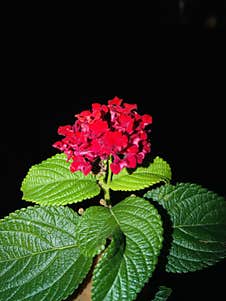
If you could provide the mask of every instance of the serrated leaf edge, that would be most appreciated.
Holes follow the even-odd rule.
[[[95,193],[89,195],[84,198],[77,199],[76,202],[72,200],[68,202],[69,201],[64,201],[52,204],[47,201],[42,202],[38,202],[34,199],[24,196],[23,188],[26,183],[27,180],[30,176],[33,171],[33,169],[37,168],[39,165],[49,160],[56,159],[62,160],[63,162],[63,157],[64,157],[66,162],[67,158],[65,154],[63,153],[61,154],[56,154],[48,158],[43,160],[39,163],[32,165],[29,169],[27,173],[22,182],[21,187],[20,189],[23,194],[22,195],[22,200],[23,200],[36,204],[46,206],[62,206],[75,203],[82,202],[83,200],[87,200],[92,198],[100,193],[100,186],[95,181],[96,185],[96,189],[98,190],[98,193],[93,192]],[[90,174],[87,177],[86,181],[88,182],[89,181],[94,183],[95,179],[95,176]],[[68,179],[70,182],[70,180],[73,181],[76,179],[71,178],[73,179]],[[78,182],[81,181],[81,183],[84,179],[82,180],[78,180]]]
[[[156,180],[152,180],[154,181],[150,184],[148,184],[140,183],[141,186],[137,187],[133,187],[133,189],[124,187],[122,188],[120,188],[120,183],[117,183],[117,189],[114,188],[114,186],[110,185],[110,189],[111,189],[114,191],[135,191],[144,189],[154,185],[162,182],[167,183],[169,183],[172,177],[172,172],[169,163],[162,158],[158,156],[154,158],[153,162],[150,163],[148,167],[139,166],[131,175],[135,181],[136,171],[138,170],[143,172],[136,173],[138,174],[145,173],[154,177],[159,178]],[[148,171],[148,168],[152,167],[150,166],[157,160],[161,160],[161,162],[164,162],[169,169],[170,173],[170,178],[162,177],[158,174],[151,172]],[[127,174],[121,176],[123,179],[123,177],[127,178],[131,177],[126,168]]]

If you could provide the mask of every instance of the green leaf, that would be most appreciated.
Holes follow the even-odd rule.
[[[166,301],[171,294],[172,293],[172,289],[164,286],[161,286],[160,285],[159,290],[156,294],[153,300],[151,301]]]
[[[78,227],[77,236],[80,246],[83,252],[89,256],[94,256],[104,250],[106,243],[106,239],[111,236],[114,231],[118,226],[115,220],[112,216],[109,209],[104,207],[97,206],[93,206],[87,209],[86,209],[84,213],[81,217]]]
[[[101,192],[94,176],[90,174],[86,176],[81,172],[79,171],[72,173],[69,168],[70,164],[67,160],[65,154],[58,154],[38,164],[31,167],[27,175],[23,181],[21,189],[23,193],[23,200],[29,201],[43,205],[64,205],[74,203],[96,196]]]
[[[160,182],[169,182],[171,179],[171,171],[170,167],[167,162],[160,158],[161,157],[156,157],[153,162],[147,167],[138,167],[135,171],[131,173],[125,168],[118,174],[113,176],[110,186],[111,190],[133,191],[143,189]]]
[[[124,301],[128,301],[135,300],[137,295],[151,276],[156,266],[162,243],[163,232],[161,219],[156,209],[150,203],[143,199],[138,197],[128,197],[108,211],[113,221],[109,222],[114,226],[114,232],[112,235],[110,245],[103,254],[94,271],[93,281],[92,298],[93,301],[113,301],[117,300]]]
[[[124,292],[126,288],[128,279],[126,279],[126,267],[124,273],[124,275],[120,276],[119,275],[120,266],[122,265],[123,257],[125,252],[126,244],[125,237],[121,231],[117,231],[117,234],[115,233],[108,248],[104,253],[101,259],[96,267],[94,271],[92,297],[92,301],[109,300],[124,300],[120,298],[123,293],[125,294],[124,299],[128,292]],[[119,276],[122,282],[121,288],[118,283],[113,282],[118,281]],[[132,299],[125,299],[125,300],[130,300]],[[136,279],[133,280],[136,282]]]
[[[171,185],[165,185],[146,193],[145,196],[159,202],[167,211],[170,216],[173,226],[173,231],[172,244],[168,258],[168,262],[166,268],[168,272],[186,272],[199,270],[209,266],[213,265],[222,259],[226,257],[226,202],[224,198],[196,184],[184,183],[180,183],[175,186]]]
[[[75,234],[79,217],[70,209],[66,207],[34,207],[20,210],[13,213],[0,222],[0,301],[59,301],[66,298],[77,288],[88,272],[92,263],[92,258],[84,256],[79,249],[78,243],[75,238]]]

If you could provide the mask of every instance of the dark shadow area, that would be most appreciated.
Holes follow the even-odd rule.
[[[226,4],[225,0],[220,0],[216,1],[210,0],[173,0],[175,1],[160,0],[160,24],[165,25],[183,25],[195,29],[203,29],[208,30],[225,29],[226,21],[225,22],[226,12]]]

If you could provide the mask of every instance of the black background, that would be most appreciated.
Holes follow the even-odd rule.
[[[1,108],[1,188],[0,216],[2,217],[17,209],[31,205],[21,200],[20,184],[31,166],[51,156],[57,152],[51,145],[58,139],[57,131],[58,125],[73,124],[74,114],[89,108],[94,100],[104,103],[116,95],[131,103],[137,103],[139,114],[150,113],[153,117],[153,123],[151,137],[153,156],[159,155],[170,163],[173,175],[173,182],[195,182],[226,197],[225,182],[225,85],[223,36],[218,32],[171,30],[160,28],[157,34],[148,30],[129,35],[119,36],[105,40],[103,35],[100,39],[83,36],[82,41],[73,35],[74,45],[71,38],[62,36],[58,39],[56,34],[53,40],[49,34],[44,37],[29,35],[21,36],[15,31],[11,38],[11,43],[6,45],[3,61],[5,66],[2,79],[3,90]],[[174,292],[169,300],[220,300],[225,292],[224,287],[226,273],[224,260],[218,264],[203,271],[181,275],[173,275],[162,272],[156,273],[153,282],[159,280],[161,284],[171,286]],[[151,286],[146,286],[139,300],[149,300],[152,295]]]
[[[209,0],[173,0],[169,1],[165,0],[160,0],[160,24],[168,24],[183,25],[196,28],[225,28],[226,22],[225,18],[226,14],[226,0],[215,0],[217,1]]]

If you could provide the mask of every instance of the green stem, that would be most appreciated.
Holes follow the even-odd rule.
[[[107,175],[107,180],[105,188],[105,191],[104,198],[108,206],[109,204],[110,206],[110,184],[112,176],[112,172],[110,168],[110,164],[112,163],[112,158],[110,155],[110,158],[108,160]]]

